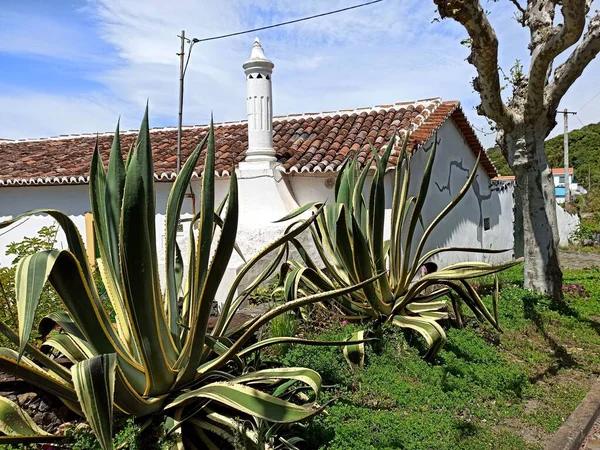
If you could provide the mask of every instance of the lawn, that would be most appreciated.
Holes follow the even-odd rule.
[[[447,343],[434,363],[425,362],[419,355],[419,341],[413,335],[387,329],[380,340],[369,345],[364,369],[351,370],[338,348],[297,346],[288,350],[279,360],[289,366],[300,365],[318,370],[327,386],[322,401],[332,401],[324,414],[313,420],[300,434],[307,440],[307,448],[336,449],[538,449],[555,432],[583,398],[600,371],[600,269],[566,270],[567,307],[557,308],[545,297],[533,295],[519,287],[522,282],[521,267],[517,267],[501,275],[500,318],[501,334],[472,320],[462,329],[449,329]],[[327,331],[299,330],[312,338],[337,340],[350,335],[354,326],[337,323]],[[491,291],[491,280],[481,280],[478,289],[483,293]]]

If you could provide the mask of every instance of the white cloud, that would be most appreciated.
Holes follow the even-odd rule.
[[[434,96],[460,100],[471,121],[483,129],[487,122],[473,111],[477,100],[470,83],[475,71],[465,60],[469,50],[459,44],[465,34],[461,27],[449,21],[435,22],[433,1],[387,1],[368,7],[258,33],[267,54],[275,63],[274,82],[275,113],[280,114],[359,107]],[[20,103],[18,94],[0,99],[3,105],[8,101],[18,112],[16,117],[36,119],[27,121],[11,118],[8,112],[0,114],[0,137],[23,137],[66,132],[86,132],[111,128],[119,113],[135,125],[148,98],[157,125],[175,125],[177,118],[178,60],[175,54],[179,49],[178,34],[184,28],[189,37],[202,38],[293,19],[355,4],[352,0],[318,1],[281,0],[277,2],[262,0],[179,0],[176,5],[162,0],[88,0],[84,13],[96,24],[96,34],[114,51],[108,56],[117,61],[100,71],[90,71],[87,75],[102,87],[101,91],[67,96],[31,93]],[[241,64],[248,58],[254,34],[195,44],[186,79],[185,123],[206,123],[212,110],[217,121],[242,119],[245,115],[245,84]],[[527,61],[526,33],[511,17],[513,13],[507,3],[490,6],[500,41],[500,63],[506,69],[518,58]],[[599,63],[594,61],[562,103],[571,108],[578,108],[597,91],[600,79]],[[600,97],[582,111],[580,118],[584,123],[600,120]],[[64,43],[68,54],[79,51],[70,37]],[[491,145],[494,137],[482,136],[485,145]],[[50,113],[57,110],[73,112],[58,116]],[[26,31],[35,34],[35,28]]]
[[[130,105],[101,96],[93,95],[69,96],[60,96],[44,93],[29,92],[12,95],[0,95],[0,138],[14,139],[28,137],[45,137],[83,132],[90,133],[110,131],[114,130],[119,115],[125,111],[131,112],[122,121],[121,129],[132,129],[137,127],[143,113],[142,109],[134,115]]]

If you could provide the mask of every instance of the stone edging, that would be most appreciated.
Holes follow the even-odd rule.
[[[600,415],[600,378],[592,386],[586,396],[565,422],[553,436],[549,443],[545,446],[545,450],[578,450],[595,422]]]

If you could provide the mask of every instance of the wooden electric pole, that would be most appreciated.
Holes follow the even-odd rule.
[[[182,148],[182,124],[184,92],[184,81],[187,68],[193,47],[197,42],[201,42],[198,38],[189,39],[185,37],[185,31],[181,30],[181,35],[178,35],[181,41],[181,48],[179,53],[177,53],[180,59],[180,68],[179,91],[178,125],[177,156],[177,167],[176,172],[179,173],[181,168]],[[187,59],[185,57],[185,47],[186,41],[189,45]],[[191,191],[191,184],[190,189]]]
[[[182,30],[180,35],[181,45],[181,49],[178,55],[180,58],[180,72],[179,95],[178,118],[178,125],[177,148],[177,154],[176,173],[179,174],[181,167],[181,157],[182,135],[182,122],[183,106],[184,84],[184,67],[185,45],[186,40],[185,35],[185,30]]]
[[[565,186],[565,203],[571,202],[571,200],[569,169],[568,131],[568,114],[576,114],[576,112],[570,112],[565,108],[563,112],[564,126],[564,134],[563,132],[564,140],[564,168],[565,176],[564,174]]]

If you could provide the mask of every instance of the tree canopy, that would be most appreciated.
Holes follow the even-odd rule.
[[[499,147],[494,147],[487,150],[487,154],[490,159],[494,164],[499,174],[503,176],[509,175],[513,175],[513,173],[509,166],[507,161],[502,155]]]

